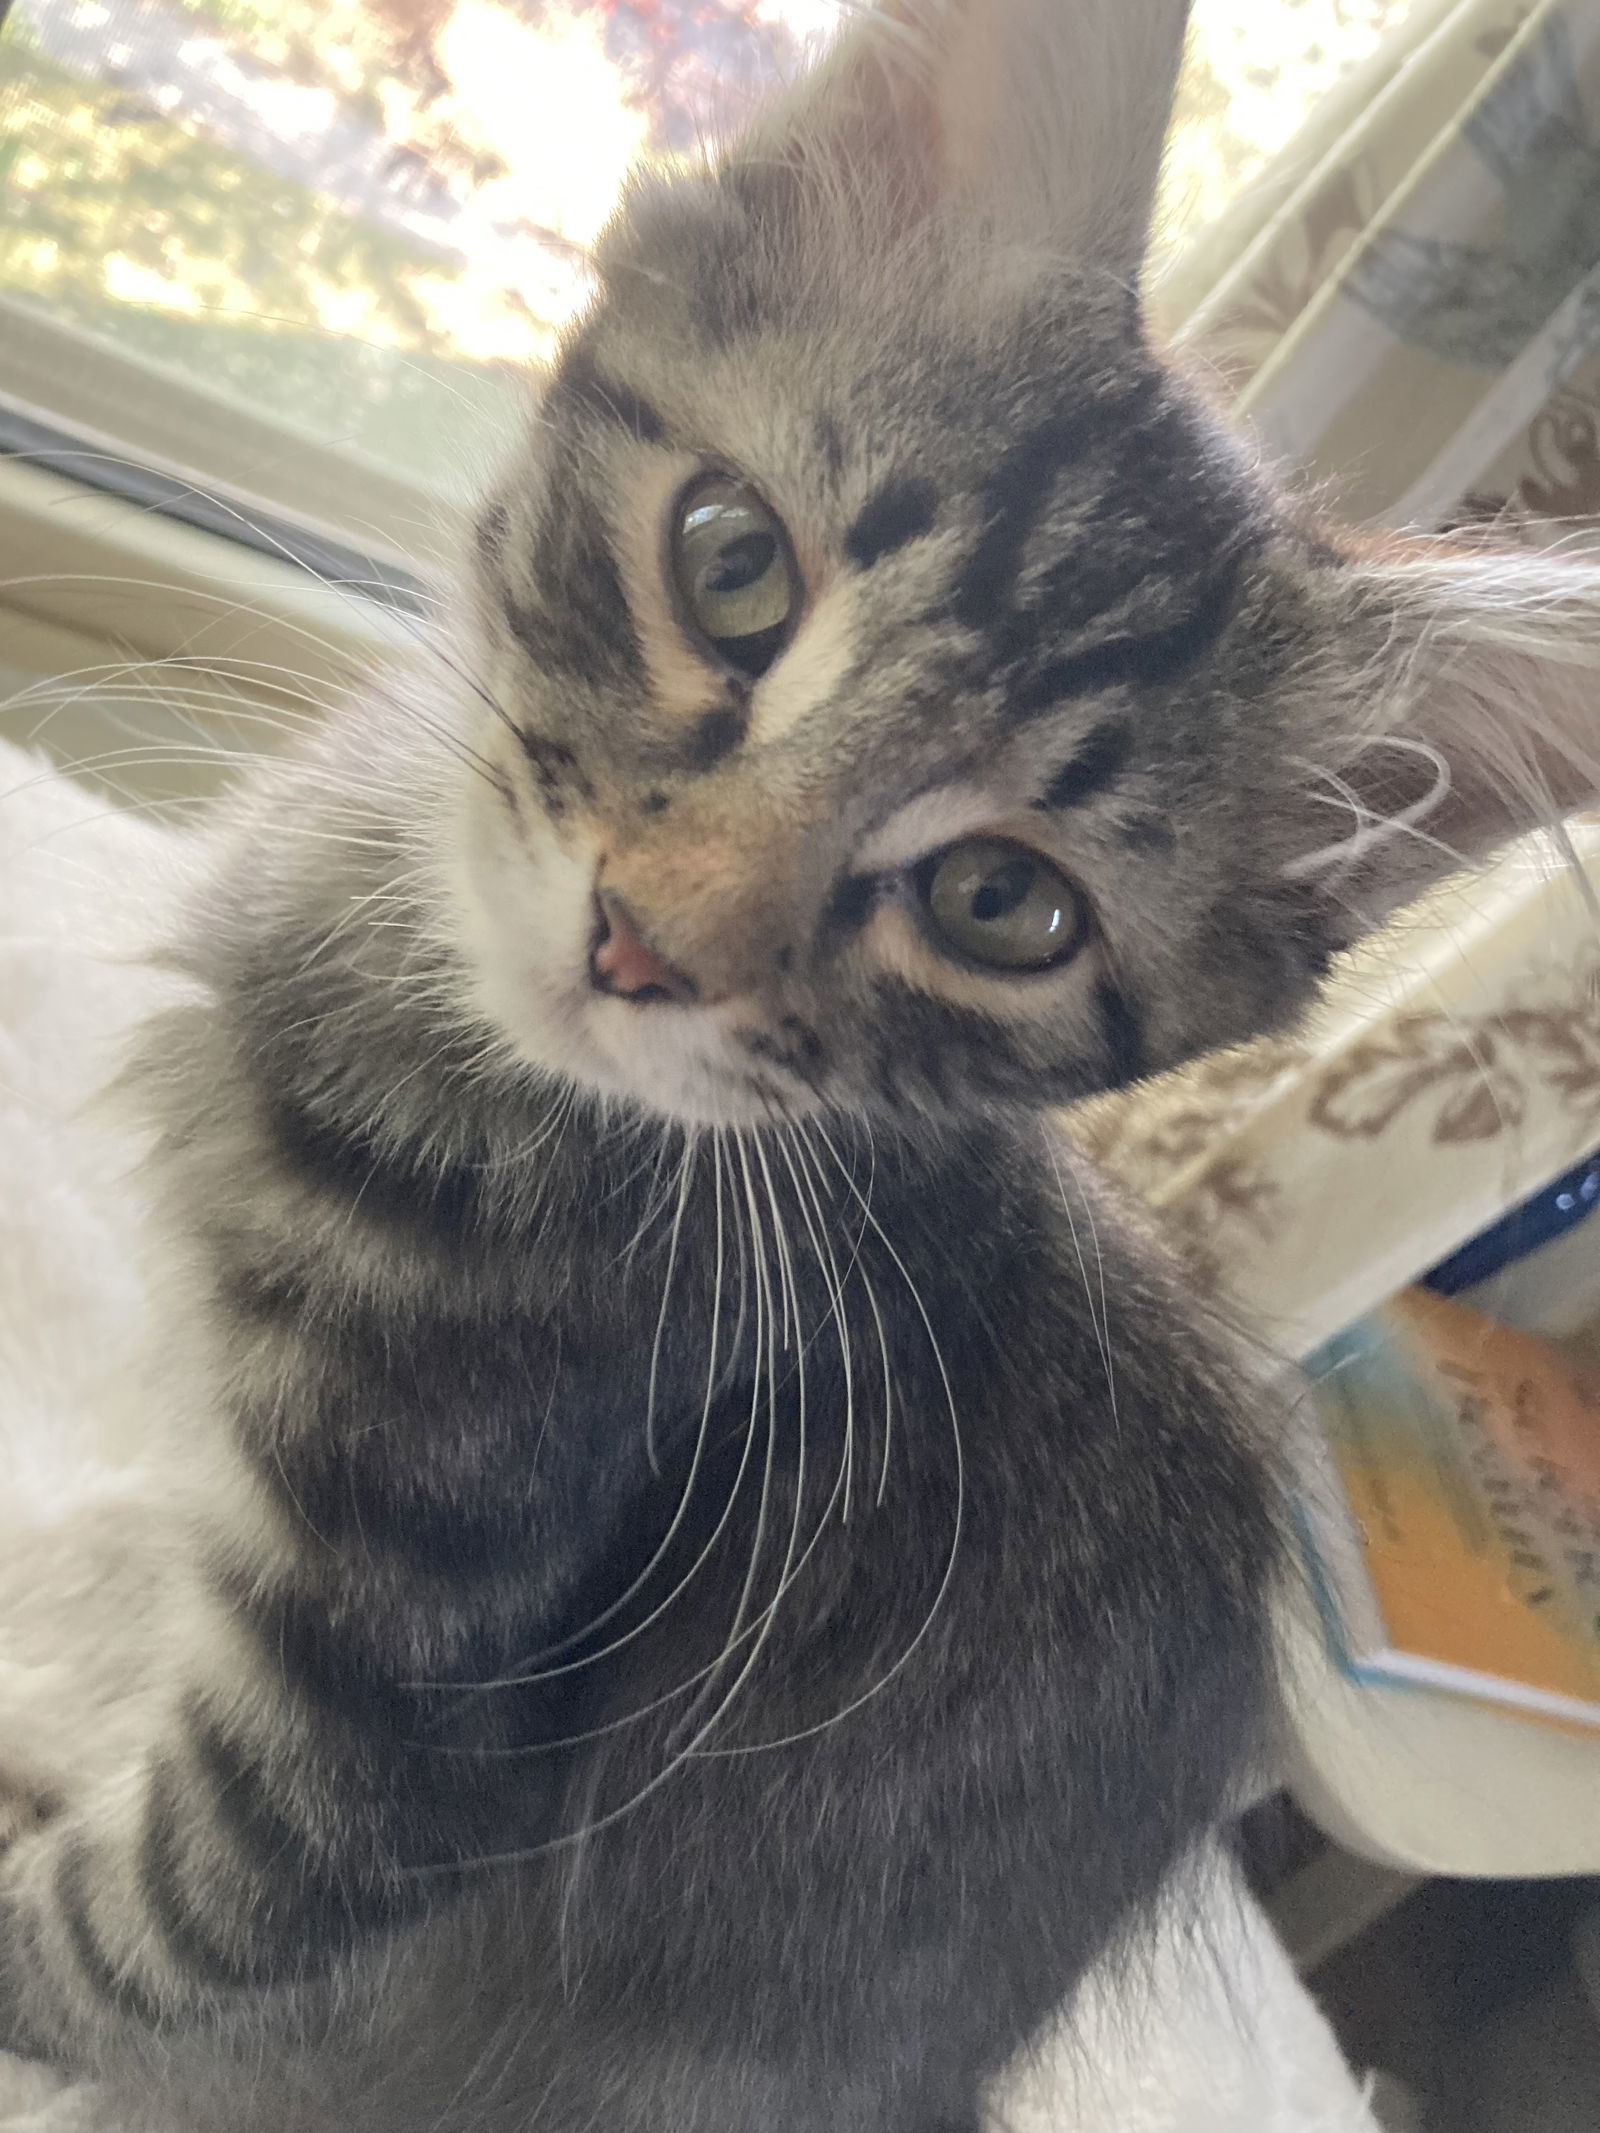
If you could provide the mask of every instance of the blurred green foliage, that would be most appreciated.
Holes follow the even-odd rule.
[[[331,442],[346,443],[432,480],[458,476],[462,451],[483,434],[482,410],[503,395],[508,366],[460,360],[418,282],[447,283],[463,274],[461,262],[400,232],[351,216],[334,201],[168,120],[136,93],[74,77],[52,63],[13,24],[0,41],[0,288],[63,319]],[[264,13],[247,0],[213,0],[206,12],[250,28]],[[343,303],[361,319],[355,334],[329,333],[320,322]],[[173,301],[129,300],[128,284],[171,289]]]

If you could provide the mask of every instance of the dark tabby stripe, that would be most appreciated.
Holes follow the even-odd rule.
[[[932,529],[939,498],[933,484],[927,480],[914,478],[887,480],[869,499],[843,538],[846,555],[863,571]]]
[[[822,413],[815,418],[815,434],[818,451],[830,476],[836,481],[842,473],[845,463],[845,449],[843,437],[837,423],[830,414]]]
[[[386,1752],[401,1745],[418,1717],[419,1698],[408,1693],[346,1634],[336,1634],[319,1600],[286,1587],[263,1592],[240,1577],[214,1573],[218,1589],[259,1649],[262,1665],[311,1713],[347,1728]]]
[[[1163,629],[1135,636],[1119,636],[1080,652],[1053,659],[1010,689],[1004,709],[1015,723],[1041,714],[1070,699],[1121,685],[1153,687],[1174,683],[1224,631],[1233,615],[1239,568],[1237,564],[1213,582],[1191,614]]]
[[[1115,825],[1117,835],[1127,849],[1143,856],[1164,856],[1174,852],[1177,841],[1176,834],[1169,821],[1153,809],[1141,809],[1127,815]]]
[[[701,715],[691,730],[685,748],[687,766],[692,772],[702,773],[712,768],[737,748],[748,730],[748,701],[740,691],[737,700]]]
[[[503,503],[493,503],[485,509],[477,523],[475,534],[479,553],[486,562],[498,563],[502,559],[509,535],[510,519],[508,510]]]
[[[141,1986],[135,1976],[120,1971],[108,1957],[93,1926],[88,1903],[88,1885],[96,1866],[81,1842],[69,1841],[61,1854],[54,1879],[55,1903],[81,1974],[96,1997],[152,2031],[165,2027],[166,2015],[159,2003]]]
[[[539,1787],[556,1776],[517,1774],[513,1798],[506,1795],[507,1769],[467,1751],[503,1745],[510,1728],[521,1727],[520,1739],[556,1747],[574,1727],[568,1721],[591,1682],[577,1667],[558,1684],[537,1676],[522,1690],[477,1696],[475,1684],[505,1675],[535,1642],[532,1629],[487,1633],[456,1615],[426,1626],[456,1633],[442,1657],[419,1656],[420,1642],[409,1637],[420,1610],[380,1588],[358,1595],[367,1615],[366,1634],[332,1623],[328,1602],[285,1587],[268,1597],[241,1592],[238,1581],[216,1573],[213,1580],[283,1686],[292,1750],[306,1769],[331,1771],[333,1789],[359,1805],[364,1824],[352,1814],[352,1830],[379,1822],[396,1854],[425,1854],[430,1863],[448,1859],[460,1830],[512,1814],[521,1820],[546,1816],[551,1804]],[[244,1772],[239,1759],[249,1751],[222,1736],[194,1739],[196,1758],[230,1786],[224,1813],[252,1843],[270,1840],[274,1817],[292,1822],[299,1802],[271,1784],[269,1771]],[[384,1893],[378,1917],[393,1918],[393,1901]],[[296,1840],[297,1854],[313,1847],[314,1832]],[[406,1679],[407,1666],[433,1679],[417,1684]],[[398,1619],[398,1626],[381,1620],[386,1605]]]
[[[667,426],[659,411],[643,395],[600,369],[591,350],[581,341],[572,346],[559,368],[550,390],[550,402],[578,413],[591,415],[625,430],[644,443],[659,444],[666,438]]]
[[[285,1332],[299,1328],[311,1312],[315,1296],[309,1283],[298,1275],[274,1272],[250,1263],[236,1263],[233,1255],[237,1241],[231,1234],[207,1236],[213,1270],[213,1287],[217,1300],[229,1314],[237,1316],[253,1328]]]
[[[349,1204],[352,1213],[442,1249],[458,1249],[480,1226],[483,1214],[481,1177],[467,1166],[421,1170],[355,1128],[340,1127],[314,1117],[306,1106],[282,1096],[269,1105],[267,1123],[276,1152],[298,1180]]]
[[[852,932],[860,928],[871,914],[881,892],[879,876],[874,875],[852,875],[841,879],[834,888],[825,908],[819,931],[825,934],[835,932]]]
[[[944,1004],[894,981],[879,988],[894,1007],[892,1025],[873,1042],[872,1072],[885,1098],[945,1108],[953,1096],[963,1101],[974,1091],[1004,1100],[1015,1092],[1015,1069],[1002,1024]],[[1070,1101],[1106,1087],[1106,1074],[1093,1072],[1080,1062],[1065,1061],[1045,1084],[1059,1101]]]
[[[827,1051],[822,1039],[815,1029],[798,1017],[786,1016],[775,1031],[743,1033],[742,1040],[746,1049],[752,1056],[775,1065],[803,1082],[813,1082],[827,1067]]]
[[[599,503],[583,487],[583,471],[576,449],[568,449],[564,464],[553,465],[541,495],[542,515],[531,545],[528,580],[541,591],[533,602],[507,599],[504,612],[508,628],[533,662],[551,676],[569,676],[584,686],[644,687],[646,673],[631,606],[627,599]]]
[[[592,804],[594,797],[594,786],[569,745],[520,726],[515,730],[521,749],[533,772],[543,806],[551,819],[558,819],[566,813],[573,796]]]
[[[1120,1085],[1138,1080],[1149,1072],[1148,1053],[1138,1012],[1126,992],[1109,978],[1103,978],[1095,988],[1095,1000],[1111,1064],[1115,1084]]]
[[[592,778],[574,750],[565,743],[519,728],[518,737],[526,757],[537,776],[541,793],[553,815],[562,813],[573,795],[584,805],[594,805],[596,792]]]
[[[190,1893],[184,1869],[185,1829],[195,1804],[185,1799],[181,1781],[170,1762],[158,1762],[151,1771],[146,1802],[145,1826],[137,1861],[138,1885],[148,1911],[175,1963],[195,1980],[213,1988],[238,1992],[270,1984],[283,1956],[276,1935],[267,1938],[262,1906],[257,1906],[248,1950],[242,1957],[222,1939],[207,1916],[204,1901]],[[284,1880],[281,1864],[273,1871],[274,1884]]]
[[[242,1745],[192,1701],[184,1722],[195,1775],[206,1790],[204,1805],[170,1760],[152,1769],[138,1868],[140,1893],[174,1961],[198,1983],[228,1991],[250,1990],[320,1974],[368,1933],[393,1930],[414,1920],[426,1906],[429,1894],[420,1884],[361,1877],[332,1859],[269,1798],[261,1767]],[[237,1849],[231,1865],[209,1856],[197,1863],[188,1841],[197,1827],[219,1834]],[[249,1890],[249,1907],[240,1907],[235,1933],[223,1926],[216,1907],[234,1908],[242,1890]],[[356,1815],[349,1836],[361,1825]]]
[[[978,541],[954,583],[950,606],[956,621],[970,630],[985,631],[1003,618],[1026,542],[1049,501],[1058,473],[1087,450],[1095,432],[1081,417],[1055,417],[1028,434],[1008,451],[983,485],[980,496],[984,523]]]
[[[420,1438],[430,1422],[440,1429],[469,1427],[472,1417],[469,1398],[438,1383],[440,1356],[427,1371],[428,1387],[388,1386],[392,1435],[372,1432],[342,1440],[329,1431],[310,1430],[291,1442],[282,1439],[273,1412],[240,1412],[241,1435],[257,1478],[278,1502],[291,1526],[337,1552],[357,1551],[374,1568],[465,1593],[477,1583],[506,1575],[530,1540],[520,1503],[505,1484],[467,1482],[455,1490],[414,1467],[426,1454]],[[453,1340],[460,1386],[470,1385],[474,1366],[467,1343]],[[432,1392],[428,1410],[419,1403]]]
[[[208,1789],[216,1822],[246,1859],[259,1866],[284,1870],[291,1863],[309,1859],[310,1839],[306,1830],[291,1820],[271,1798],[259,1763],[238,1739],[205,1710],[198,1699],[191,1699],[183,1716],[188,1750]]]
[[[1133,730],[1126,719],[1113,718],[1093,727],[1072,758],[1052,777],[1035,806],[1049,810],[1064,810],[1082,804],[1111,784],[1126,766],[1133,748]]]

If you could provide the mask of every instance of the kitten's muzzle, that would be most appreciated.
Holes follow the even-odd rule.
[[[660,955],[649,945],[627,903],[613,891],[603,888],[595,893],[596,923],[588,961],[589,980],[597,991],[641,1005],[654,1004],[690,1005],[696,1003],[700,992],[694,980]]]

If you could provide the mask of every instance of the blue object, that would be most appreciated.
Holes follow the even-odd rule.
[[[1585,1220],[1600,1203],[1600,1156],[1599,1152],[1562,1175],[1447,1257],[1421,1278],[1421,1285],[1447,1297],[1468,1289],[1547,1244]]]

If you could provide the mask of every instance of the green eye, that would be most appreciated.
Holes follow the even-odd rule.
[[[916,875],[928,926],[941,945],[973,963],[1008,970],[1040,970],[1065,961],[1081,947],[1086,931],[1086,914],[1076,891],[1046,859],[1022,846],[997,839],[974,839],[950,847],[925,861]]]
[[[783,645],[799,603],[800,583],[785,530],[780,520],[749,487],[728,477],[712,476],[697,482],[680,503],[672,536],[671,565],[682,608],[693,633],[716,657],[754,678],[765,672]]]

